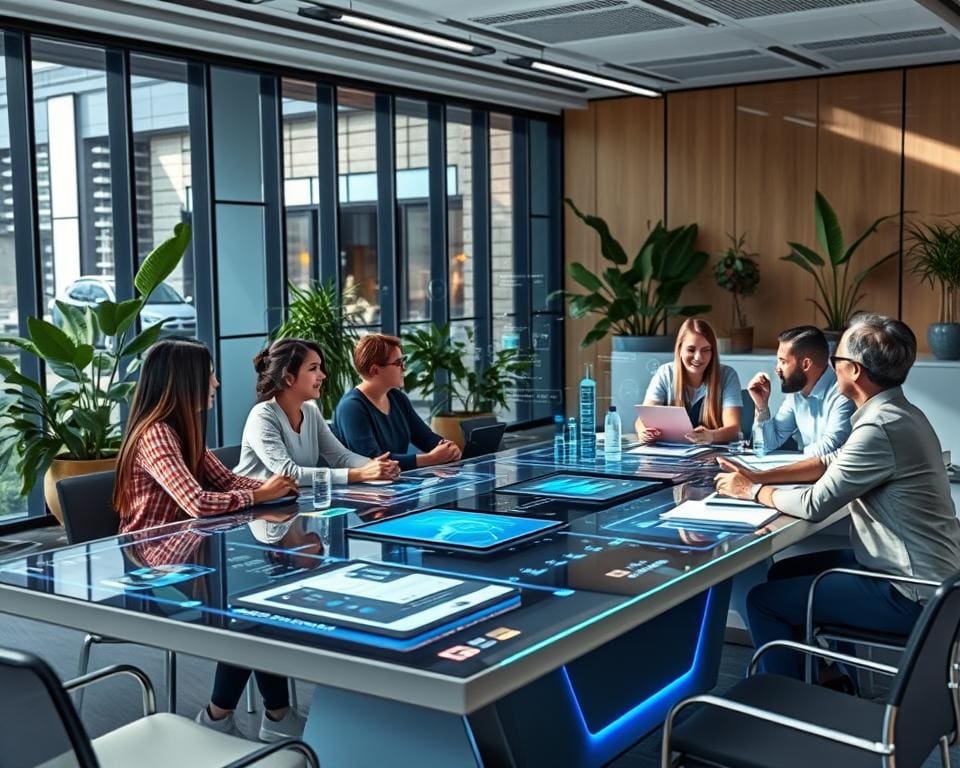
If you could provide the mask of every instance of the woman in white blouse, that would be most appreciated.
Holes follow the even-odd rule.
[[[370,480],[393,479],[399,475],[399,465],[385,454],[371,459],[352,452],[343,446],[327,425],[316,402],[325,377],[322,352],[315,342],[297,339],[283,339],[275,342],[255,357],[257,402],[248,416],[243,432],[240,461],[234,471],[249,477],[266,478],[277,473],[294,477],[300,485],[310,485],[314,469],[320,467],[331,467],[332,482],[341,484]]]

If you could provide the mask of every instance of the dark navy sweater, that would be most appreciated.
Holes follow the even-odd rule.
[[[390,458],[399,462],[402,471],[416,468],[416,452],[408,451],[411,444],[425,453],[432,450],[441,440],[417,414],[406,394],[397,389],[390,390],[387,395],[390,406],[389,416],[383,413],[355,387],[344,394],[336,409],[334,419],[334,430],[344,444],[356,453],[373,458],[386,452],[390,452]]]

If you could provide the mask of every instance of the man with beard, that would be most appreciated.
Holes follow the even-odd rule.
[[[765,373],[757,373],[748,384],[748,391],[756,407],[756,422],[762,429],[765,445],[768,451],[779,449],[796,431],[801,436],[804,456],[824,456],[838,449],[845,441],[850,433],[850,418],[854,411],[854,403],[838,392],[836,375],[829,365],[829,350],[825,336],[818,328],[811,326],[799,326],[782,332],[778,337],[776,373],[781,382],[782,391],[786,396],[776,415],[771,418],[768,406],[772,383]]]

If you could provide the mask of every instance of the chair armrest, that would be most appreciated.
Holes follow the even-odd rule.
[[[818,574],[812,582],[808,592],[805,639],[807,643],[813,643],[813,611],[816,589],[824,578],[834,574],[840,574],[853,575],[861,577],[898,583],[906,583],[927,586],[940,587],[940,582],[931,580],[890,574],[886,574],[860,569],[840,567],[826,570]]]
[[[661,759],[661,768],[671,768],[671,758],[670,741],[675,717],[682,709],[694,704],[713,706],[811,735],[878,755],[891,755],[894,751],[894,746],[880,742],[873,741],[819,725],[711,695],[700,695],[683,700],[672,707],[668,715],[663,732]]]
[[[302,741],[293,739],[285,739],[264,746],[241,758],[228,764],[223,768],[244,768],[255,764],[266,757],[277,752],[289,749],[301,753],[305,759],[309,768],[319,768],[319,762],[312,748]]]
[[[831,650],[787,640],[776,640],[767,643],[755,652],[749,665],[747,675],[751,676],[755,673],[759,658],[769,650],[779,647],[786,648],[805,654],[842,662],[847,664],[883,674],[893,676],[899,673],[898,668]]]
[[[144,717],[156,713],[156,699],[153,686],[148,676],[140,669],[131,665],[121,664],[123,665],[112,665],[71,680],[65,681],[62,685],[65,691],[70,692],[118,675],[129,675],[136,679],[140,684],[142,691]]]

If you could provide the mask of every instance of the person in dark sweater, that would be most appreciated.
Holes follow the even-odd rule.
[[[356,453],[370,457],[389,452],[389,458],[398,462],[402,471],[460,460],[461,452],[458,446],[434,433],[415,411],[409,399],[402,391],[405,363],[399,338],[380,334],[370,334],[359,340],[354,353],[354,364],[363,381],[345,394],[337,406],[334,418],[334,429],[343,444]],[[411,452],[408,447],[412,444],[423,453]]]

